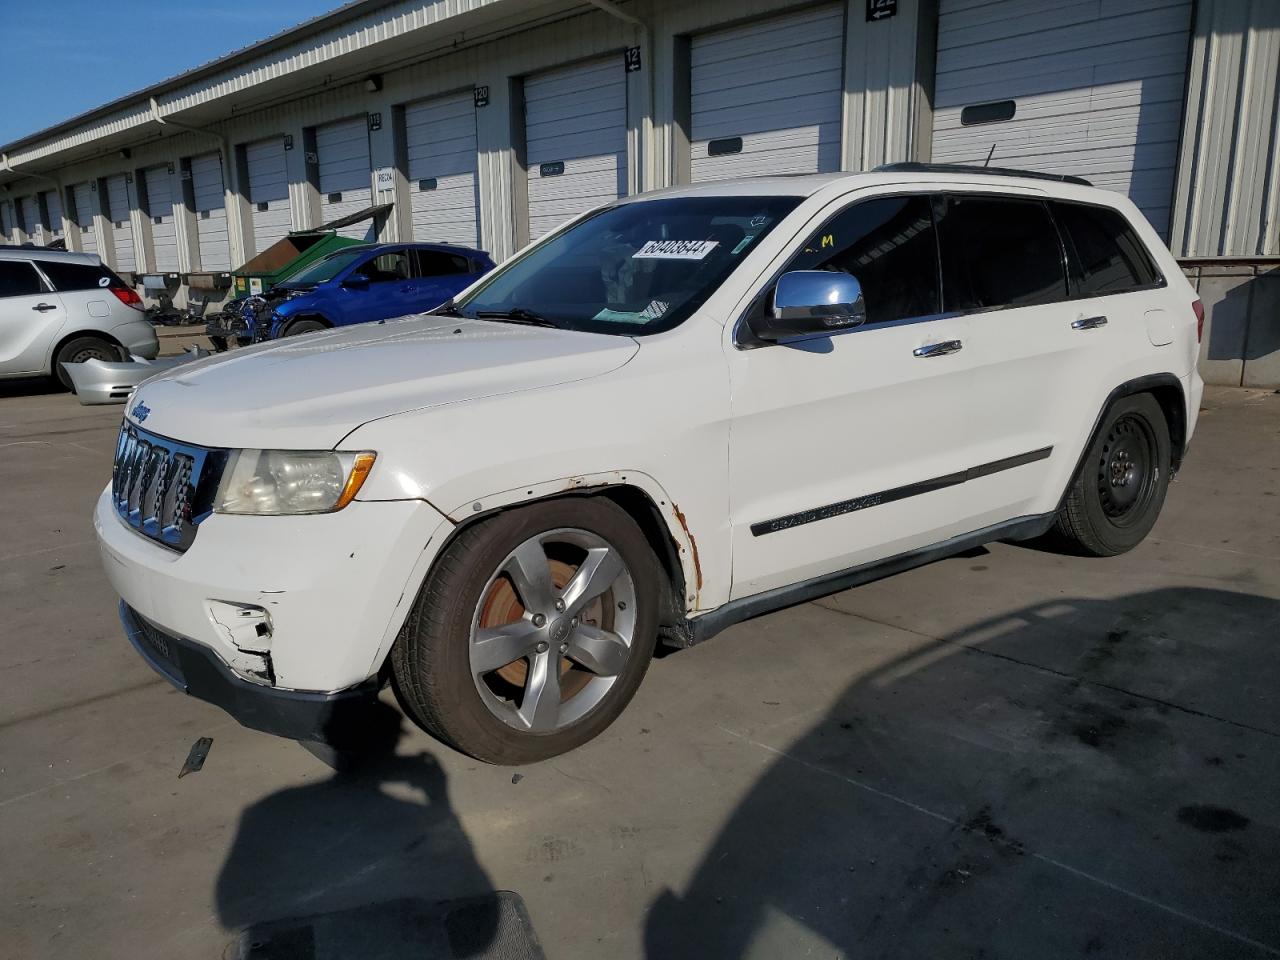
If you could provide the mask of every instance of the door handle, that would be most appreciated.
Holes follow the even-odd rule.
[[[1104,326],[1109,322],[1107,316],[1101,316],[1088,317],[1075,320],[1071,325],[1072,329],[1079,330],[1086,330],[1098,328]]]
[[[913,356],[920,358],[926,358],[949,355],[959,352],[964,347],[961,340],[947,340],[921,346],[913,350]]]
[[[41,302],[31,308],[35,311],[43,312],[57,309],[56,305]]]

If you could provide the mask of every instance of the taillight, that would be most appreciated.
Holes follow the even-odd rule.
[[[1201,342],[1202,340],[1205,313],[1201,299],[1197,299],[1192,303],[1192,308],[1196,318],[1197,324],[1197,343]]]
[[[142,309],[142,299],[133,289],[125,287],[117,287],[113,286],[108,289],[125,305],[138,309]]]

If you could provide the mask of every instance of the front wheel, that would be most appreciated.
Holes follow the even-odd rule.
[[[658,571],[653,553],[637,524],[614,503],[600,498],[570,498],[500,514],[463,531],[445,550],[427,579],[392,650],[391,662],[396,691],[407,713],[428,732],[477,759],[506,765],[534,762],[566,752],[594,738],[614,721],[634,695],[651,661],[657,631]]]
[[[283,335],[289,337],[322,331],[330,328],[324,322],[313,320],[299,320],[287,327]]]
[[[1169,426],[1157,401],[1149,394],[1139,394],[1121,399],[1109,409],[1075,477],[1055,521],[1055,533],[1074,551],[1097,556],[1111,556],[1126,552],[1143,540],[1156,522],[1168,489],[1171,460]]]

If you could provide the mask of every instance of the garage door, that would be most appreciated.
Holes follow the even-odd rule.
[[[95,223],[97,193],[89,182],[76,184],[71,190],[75,213],[75,221],[79,230],[80,249],[86,253],[98,253]]]
[[[405,119],[409,185],[414,239],[420,241],[450,243],[473,247],[478,245],[478,201],[476,171],[476,134],[474,94],[469,91],[405,106]]]
[[[371,171],[367,118],[363,115],[352,119],[316,128],[316,146],[319,165],[320,223],[328,223],[368,208],[371,204]],[[368,219],[338,230],[341,235],[362,240],[374,239],[373,221]]]
[[[984,162],[994,145],[991,164],[1083,176],[1100,186],[1125,193],[1142,209],[1159,232],[1167,235],[1186,71],[1191,4],[1067,2],[1049,5],[1027,0],[942,0],[939,27],[932,159],[939,162]]]
[[[61,238],[63,234],[62,207],[59,191],[51,190],[43,194],[43,206],[46,212],[45,222],[48,235],[51,240],[55,240]]]
[[[8,201],[0,202],[0,242],[9,243],[17,243],[13,233],[13,216],[10,203]]]
[[[576,214],[625,195],[627,179],[626,132],[626,89],[624,65],[620,56],[528,77],[524,86],[530,239],[535,239]]]
[[[131,198],[129,185],[123,173],[106,179],[108,217],[112,224],[112,242],[114,258],[113,266],[117,272],[131,272],[137,269],[133,243],[132,224],[130,218]]]
[[[176,228],[173,209],[172,179],[166,166],[147,168],[143,173],[147,196],[148,214],[151,219],[152,242],[154,258],[153,269],[159,272],[177,271],[179,267]]]
[[[691,45],[691,177],[695,181],[741,176],[835,171],[840,169],[843,11],[836,5],[693,37]]]
[[[231,270],[224,186],[220,153],[212,153],[191,159],[190,166],[198,241],[200,269],[208,271]]]
[[[22,227],[28,239],[32,242],[38,244],[44,244],[45,242],[39,210],[38,198],[33,195],[21,198],[20,203],[22,218]]]
[[[255,247],[257,254],[264,251],[291,231],[292,224],[283,136],[246,145],[245,156],[249,182],[249,199],[251,204]]]

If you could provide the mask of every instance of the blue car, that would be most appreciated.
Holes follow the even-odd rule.
[[[239,339],[255,342],[357,323],[371,322],[431,310],[445,302],[495,266],[487,252],[465,247],[422,243],[396,243],[349,246],[315,261],[261,295],[246,298],[242,314],[247,328]]]

